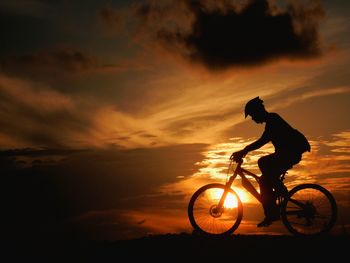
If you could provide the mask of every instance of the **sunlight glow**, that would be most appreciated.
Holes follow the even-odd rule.
[[[234,194],[230,193],[228,193],[224,203],[224,207],[229,208],[234,208],[238,206],[238,202],[236,197]],[[242,203],[251,202],[252,200],[248,193],[243,190],[239,188],[234,188],[234,190],[237,194]],[[221,189],[215,189],[215,191],[211,191],[210,194],[211,194],[210,199],[217,200],[219,200],[221,197],[223,193],[223,190]]]
[[[224,205],[225,208],[234,208],[238,206],[238,202],[236,196],[235,197],[232,193],[228,193],[225,200]],[[211,191],[210,194],[211,194],[210,198],[214,200],[220,200],[221,197],[223,193],[223,189],[215,189],[215,191]]]

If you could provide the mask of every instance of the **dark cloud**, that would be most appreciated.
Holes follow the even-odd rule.
[[[54,155],[68,155],[74,153],[82,152],[83,150],[62,149],[49,149],[51,148],[45,149],[24,148],[20,148],[22,149],[12,149],[1,151],[0,152],[0,157],[10,157],[27,156],[38,157]]]
[[[91,120],[89,115],[82,114],[71,108],[71,101],[65,97],[51,90],[37,91],[39,90],[29,90],[25,88],[17,89],[16,83],[10,83],[11,85],[0,83],[0,100],[1,104],[0,111],[0,122],[1,130],[0,134],[14,139],[15,141],[24,143],[24,145],[36,145],[50,147],[61,147],[72,143],[70,136],[76,132],[81,133],[88,132],[91,126]],[[18,96],[15,96],[8,91],[9,87]]]
[[[201,153],[206,145],[202,144],[193,144],[191,145],[179,145],[149,149],[122,150],[117,148],[102,150],[38,149],[22,149],[4,151],[0,152],[1,198],[2,216],[0,221],[2,228],[2,233],[9,233],[14,238],[24,237],[29,234],[39,235],[48,231],[55,232],[71,219],[90,212],[124,209],[140,209],[140,203],[133,201],[131,197],[138,197],[153,191],[163,184],[175,181],[178,176],[190,176],[195,170],[195,165],[202,157]],[[32,162],[31,165],[23,166],[18,161],[24,157],[30,157],[34,160],[39,160],[58,155],[66,157],[50,163],[40,162]],[[75,226],[79,227],[79,222],[75,222]],[[128,200],[125,204],[123,200]]]
[[[278,58],[301,59],[316,57],[322,54],[318,29],[319,22],[324,16],[324,12],[321,6],[315,2],[305,5],[290,4],[283,10],[267,1],[257,0],[241,1],[236,5],[227,1],[219,1],[215,4],[204,1],[196,0],[194,1],[186,1],[188,8],[193,19],[193,23],[190,31],[186,28],[182,28],[177,26],[160,28],[157,33],[157,37],[171,50],[179,49],[183,56],[191,61],[201,63],[210,69],[217,70],[235,66],[246,66],[262,64]],[[139,14],[149,17],[152,10],[144,7]]]
[[[43,75],[53,77],[58,74],[61,76],[66,76],[95,69],[100,67],[98,60],[95,57],[91,56],[80,50],[72,48],[57,48],[50,50],[44,50],[28,54],[16,55],[4,55],[0,60],[0,67],[5,73],[23,76],[29,76],[32,78],[43,78]]]
[[[42,48],[48,45],[50,45],[57,41],[57,37],[55,35],[57,32],[57,27],[55,27],[51,21],[42,17],[33,16],[26,14],[14,14],[5,10],[0,6],[0,34],[1,38],[0,45],[0,54],[4,54],[20,50],[25,51],[29,50],[32,48]]]
[[[99,13],[99,16],[102,22],[113,32],[120,33],[121,30],[124,25],[125,22],[123,16],[119,15],[118,10],[113,8],[109,6],[105,6],[107,7],[102,8]]]

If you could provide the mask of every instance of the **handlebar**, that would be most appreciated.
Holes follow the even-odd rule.
[[[243,158],[232,158],[234,159],[230,159],[232,160],[238,164],[242,164],[243,162]]]
[[[229,159],[232,161],[237,162],[235,163],[239,164],[243,163],[243,158],[246,156],[231,156]]]
[[[243,163],[243,159],[246,155],[248,152],[247,153],[244,149],[233,153],[232,154],[230,157],[230,160],[236,161],[235,162],[240,164]]]

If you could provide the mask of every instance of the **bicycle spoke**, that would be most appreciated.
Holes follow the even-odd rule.
[[[328,191],[318,185],[312,184],[306,184],[297,186],[290,191],[290,194],[283,207],[282,220],[289,231],[295,234],[312,235],[326,232],[334,225],[336,213],[336,205],[334,200]]]
[[[190,221],[194,228],[208,234],[218,235],[234,231],[238,226],[242,217],[242,206],[237,194],[230,189],[225,200],[234,200],[235,204],[237,203],[237,208],[227,208],[225,205],[229,205],[232,203],[224,203],[224,207],[218,209],[217,206],[220,201],[222,195],[226,189],[224,185],[216,184],[211,184],[206,186],[205,186],[198,190],[191,199],[189,207],[189,215]]]
[[[286,215],[297,215],[301,213],[302,213],[303,210],[296,210],[292,211],[288,211],[287,210]]]

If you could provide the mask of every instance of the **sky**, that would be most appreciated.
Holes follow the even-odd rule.
[[[153,234],[192,232],[186,213],[188,201],[196,189],[210,182],[226,182],[230,154],[260,137],[265,126],[244,118],[244,104],[259,95],[267,110],[278,113],[294,127],[304,133],[312,145],[312,152],[303,154],[303,160],[289,171],[285,183],[289,187],[305,182],[315,182],[329,189],[335,196],[340,209],[335,234],[350,230],[350,130],[349,117],[350,85],[350,2],[343,0],[305,1],[171,0],[160,1],[144,0],[137,1],[89,0],[85,1],[1,0],[0,8],[0,159],[2,206],[6,212],[1,225],[12,237],[28,237],[38,234],[63,234],[94,239],[111,239],[130,238]],[[244,202],[244,218],[236,233],[251,234],[261,233],[284,234],[286,230],[278,222],[269,228],[259,229],[255,226],[263,215],[261,207],[237,182],[234,187]],[[259,174],[256,163],[258,158],[273,151],[273,146],[269,144],[247,156],[244,165]]]

